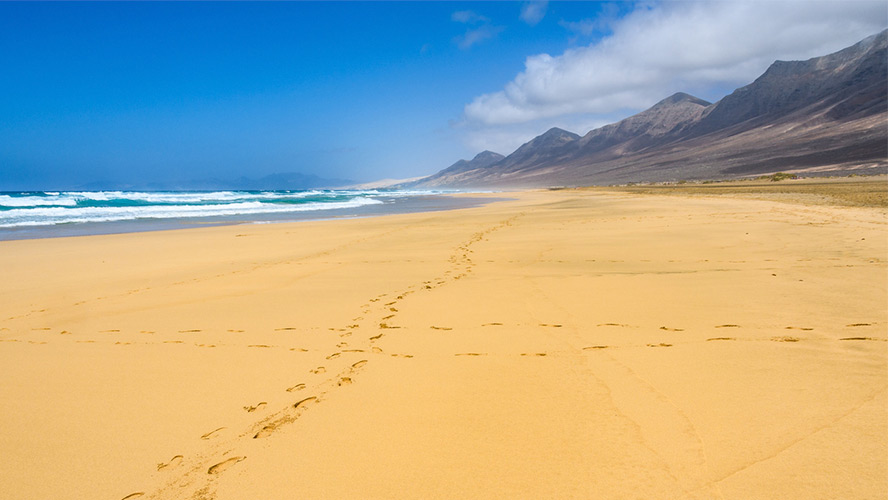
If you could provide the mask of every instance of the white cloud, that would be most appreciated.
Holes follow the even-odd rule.
[[[579,21],[567,21],[563,20],[559,21],[559,24],[566,29],[577,35],[588,36],[600,30],[604,27],[605,23],[604,23],[597,19],[584,19]]]
[[[611,3],[601,4],[601,9],[598,15],[594,18],[589,18],[576,21],[567,21],[563,19],[559,21],[560,25],[577,36],[587,37],[597,33],[603,34],[607,34],[611,33],[614,25],[619,19],[620,8],[617,4]]]
[[[520,16],[521,20],[530,26],[534,26],[540,22],[544,17],[546,13],[548,1],[529,1],[522,4]]]
[[[459,48],[465,50],[485,40],[493,38],[505,29],[504,27],[492,25],[489,18],[470,10],[452,12],[451,20],[476,27],[467,28],[464,34],[454,38],[454,42],[458,45]]]
[[[712,2],[687,1],[639,5],[634,11],[610,24],[612,34],[591,45],[566,51],[560,55],[539,54],[526,58],[525,69],[501,90],[476,97],[464,110],[465,121],[482,131],[484,126],[525,123],[583,113],[611,113],[621,109],[641,110],[676,91],[703,92],[713,88],[732,88],[749,83],[758,76],[776,59],[804,59],[833,52],[881,30],[888,24],[888,15],[883,1],[784,1],[734,1]]]
[[[489,21],[489,19],[470,10],[466,10],[464,11],[458,11],[454,12],[451,16],[451,20],[457,22],[468,24],[475,24]]]
[[[465,34],[455,38],[455,41],[460,49],[467,49],[474,45],[483,41],[494,37],[504,30],[505,27],[489,25],[483,25],[477,28],[467,30]]]

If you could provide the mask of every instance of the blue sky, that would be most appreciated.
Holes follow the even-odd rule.
[[[811,57],[834,51],[885,28],[885,2],[681,2],[669,3],[530,2],[62,3],[0,3],[0,189],[62,189],[97,181],[125,183],[182,182],[192,179],[258,177],[278,172],[300,172],[362,181],[427,175],[487,148],[504,154],[554,125],[581,133],[637,112],[680,89],[713,101],[759,75],[774,59]]]

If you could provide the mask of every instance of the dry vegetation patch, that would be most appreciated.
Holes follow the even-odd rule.
[[[888,207],[888,176],[884,175],[862,177],[858,176],[837,178],[810,178],[794,179],[783,177],[733,181],[713,181],[685,182],[670,184],[629,185],[585,188],[595,190],[617,191],[643,194],[680,195],[711,195],[753,197],[808,204],[821,204],[847,206]]]

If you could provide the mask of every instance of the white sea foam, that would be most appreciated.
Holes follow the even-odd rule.
[[[57,194],[53,196],[20,196],[0,195],[0,207],[20,207],[43,206],[72,206],[76,205],[76,200],[69,197],[61,197]]]
[[[120,221],[142,219],[159,219],[228,216],[312,211],[351,208],[384,203],[379,200],[365,196],[358,196],[344,201],[309,202],[298,204],[265,203],[258,201],[248,201],[198,205],[100,206],[68,208],[57,206],[38,206],[34,208],[22,208],[0,211],[0,227],[43,226],[70,223]],[[95,196],[93,200],[99,199],[97,193],[88,193]],[[126,193],[128,199],[133,199],[130,193]],[[110,193],[102,193],[106,196],[115,196]],[[81,193],[67,193],[76,196]],[[193,193],[181,193],[188,196]],[[276,198],[281,198],[280,193]]]

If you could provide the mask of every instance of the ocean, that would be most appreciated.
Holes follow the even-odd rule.
[[[141,192],[136,191],[0,192],[0,240],[142,231],[225,224],[283,222],[322,218],[355,217],[391,213],[445,209],[480,204],[480,200],[442,196],[449,192],[430,190],[419,191],[374,189],[367,190],[217,191],[207,192],[187,191]]]

